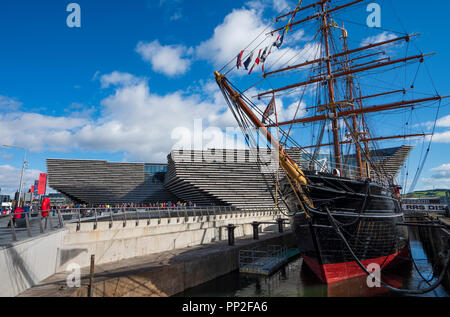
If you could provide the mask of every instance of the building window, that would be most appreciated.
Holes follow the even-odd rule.
[[[165,175],[167,172],[167,165],[145,165],[144,169],[145,177],[145,182],[148,184],[154,184],[161,183],[164,181]]]

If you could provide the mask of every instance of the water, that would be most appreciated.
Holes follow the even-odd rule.
[[[367,283],[367,277],[356,278],[329,285],[322,284],[303,261],[301,257],[297,257],[292,261],[273,275],[269,277],[241,274],[237,271],[179,294],[176,296],[191,297],[362,297],[385,296],[402,296],[384,288],[368,288]],[[410,242],[412,254],[421,273],[426,279],[430,279],[433,275],[434,260],[437,256],[430,253],[429,241],[436,237],[426,236],[430,233],[425,231],[426,241],[422,243],[424,231],[419,236],[419,229],[410,229]],[[411,260],[388,272],[382,271],[382,280],[397,288],[410,289],[424,288],[429,287],[414,267]],[[435,291],[422,295],[413,295],[424,297],[450,297],[450,288],[448,284],[440,285]]]

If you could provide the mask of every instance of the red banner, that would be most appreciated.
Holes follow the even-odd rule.
[[[38,194],[39,195],[44,195],[46,191],[47,174],[43,173],[41,173],[39,177]]]
[[[31,186],[30,192],[33,193],[35,192],[35,186],[33,186],[35,185]]]

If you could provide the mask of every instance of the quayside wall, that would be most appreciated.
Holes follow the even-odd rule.
[[[100,265],[161,252],[190,247],[228,239],[226,226],[232,224],[236,226],[235,233],[236,238],[253,234],[252,222],[274,222],[276,216],[274,212],[268,211],[255,212],[240,212],[223,215],[174,218],[148,219],[92,223],[83,223],[79,226],[75,223],[66,224],[64,228],[58,231],[10,245],[0,249],[0,296],[16,296],[54,274],[68,270],[71,265],[75,264],[82,268],[90,265],[91,255],[95,254],[96,264]],[[277,226],[273,224],[262,224],[259,229],[264,230],[269,226]]]

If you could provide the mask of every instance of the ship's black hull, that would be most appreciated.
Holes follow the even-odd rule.
[[[299,249],[306,263],[324,283],[331,283],[366,274],[358,265],[342,238],[338,234],[333,226],[325,209],[328,208],[354,253],[364,266],[374,263],[383,268],[396,264],[407,258],[409,250],[408,233],[406,228],[397,224],[403,222],[403,214],[397,201],[393,199],[387,190],[375,184],[330,177],[318,177],[314,176],[309,176],[312,185],[308,194],[313,199],[316,209],[305,212],[295,205],[296,200],[291,197],[291,207],[300,210],[291,217],[291,225],[296,237]],[[351,195],[343,195],[344,189],[352,191]],[[320,183],[326,183],[322,187]]]

